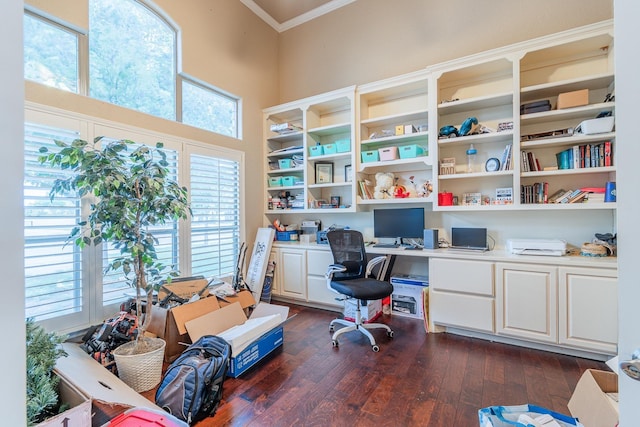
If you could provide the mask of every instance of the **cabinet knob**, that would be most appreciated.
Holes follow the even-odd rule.
[[[640,381],[640,349],[636,349],[632,355],[632,360],[620,362],[620,368],[626,375],[635,380]]]

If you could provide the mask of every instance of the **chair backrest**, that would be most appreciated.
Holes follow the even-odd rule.
[[[344,272],[339,272],[334,274],[334,280],[346,280],[364,277],[367,265],[367,259],[363,236],[359,231],[353,230],[332,230],[327,233],[327,239],[334,258],[334,263],[342,265],[348,269]]]

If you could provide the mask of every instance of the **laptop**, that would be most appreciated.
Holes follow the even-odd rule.
[[[452,227],[451,240],[451,246],[448,248],[455,250],[480,251],[488,251],[487,240],[487,228],[462,228]]]

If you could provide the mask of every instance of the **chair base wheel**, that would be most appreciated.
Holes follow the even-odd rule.
[[[333,347],[338,347],[339,345],[337,340],[332,340],[332,343]]]
[[[332,332],[334,332],[334,326],[332,325],[330,325],[329,331]]]
[[[374,345],[373,344],[372,349],[374,352],[379,352],[380,349],[378,345]]]
[[[392,330],[387,332],[387,335],[389,338],[393,338],[394,334]]]

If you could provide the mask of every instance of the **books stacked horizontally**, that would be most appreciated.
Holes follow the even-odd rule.
[[[604,203],[605,187],[586,187],[575,189],[565,189],[561,188],[549,195],[549,185],[546,181],[529,185],[521,185],[521,204],[561,204],[584,203]]]

